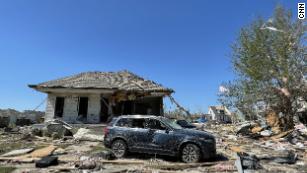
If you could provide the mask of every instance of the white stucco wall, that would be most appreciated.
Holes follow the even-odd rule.
[[[54,117],[55,102],[56,98],[54,95],[50,94],[48,94],[48,96],[46,106],[45,117],[45,121],[53,119]]]
[[[91,94],[93,95],[87,94],[88,95],[81,94],[83,95],[75,94],[48,94],[48,97],[46,105],[46,111],[45,120],[50,120],[54,118],[55,107],[56,97],[63,97],[65,98],[64,103],[63,115],[62,119],[67,122],[70,123],[76,123],[78,116],[78,111],[79,97],[88,97],[88,108],[87,119],[88,123],[99,123],[100,121],[100,95],[98,94]]]
[[[79,98],[80,97],[71,95],[72,96],[65,96],[64,106],[63,115],[63,120],[67,122],[72,123],[76,122],[78,115],[78,106]]]
[[[209,108],[208,113],[209,115],[210,113],[211,117],[212,120],[216,120],[216,116],[212,110],[213,109]]]
[[[212,120],[221,121],[223,121],[228,122],[226,121],[231,121],[231,117],[229,116],[231,116],[231,112],[226,108],[224,108],[225,113],[224,114],[218,113],[216,113],[210,108],[209,107],[208,114],[210,114],[212,118]]]
[[[100,96],[98,95],[91,95],[87,98],[89,98],[88,103],[88,109],[87,118],[87,122],[92,123],[99,123],[100,121]]]

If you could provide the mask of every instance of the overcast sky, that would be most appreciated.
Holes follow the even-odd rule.
[[[0,108],[14,108],[20,110],[35,108],[47,95],[27,88],[27,84],[33,84],[86,71],[116,71],[126,69],[135,73],[145,78],[153,80],[175,90],[174,97],[185,107],[193,111],[207,111],[207,106],[217,104],[217,92],[221,82],[233,79],[233,74],[230,63],[231,45],[235,40],[241,27],[245,26],[260,15],[267,18],[271,15],[275,6],[281,4],[292,10],[294,15],[297,15],[297,1],[263,0],[218,0],[116,0],[44,0],[0,0]],[[171,105],[166,100],[167,108]],[[44,106],[39,110],[45,110]]]

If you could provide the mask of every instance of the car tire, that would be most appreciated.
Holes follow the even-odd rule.
[[[182,148],[181,153],[181,158],[183,162],[188,163],[194,163],[199,162],[201,155],[199,147],[197,145],[190,143],[187,144]]]
[[[116,139],[118,140],[113,141],[111,147],[113,153],[116,158],[120,158],[124,157],[127,153],[127,147],[126,143],[122,140],[120,139]]]

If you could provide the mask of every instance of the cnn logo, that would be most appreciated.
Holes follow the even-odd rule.
[[[298,19],[305,19],[305,3],[298,3]]]

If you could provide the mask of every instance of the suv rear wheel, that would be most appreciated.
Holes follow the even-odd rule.
[[[122,140],[120,139],[115,140],[112,144],[111,147],[113,153],[116,158],[121,158],[125,156],[127,152],[127,147],[126,143]]]
[[[181,157],[183,162],[190,163],[195,163],[199,161],[200,159],[200,151],[199,147],[194,144],[189,143],[189,144],[186,145],[182,148],[181,153]]]

